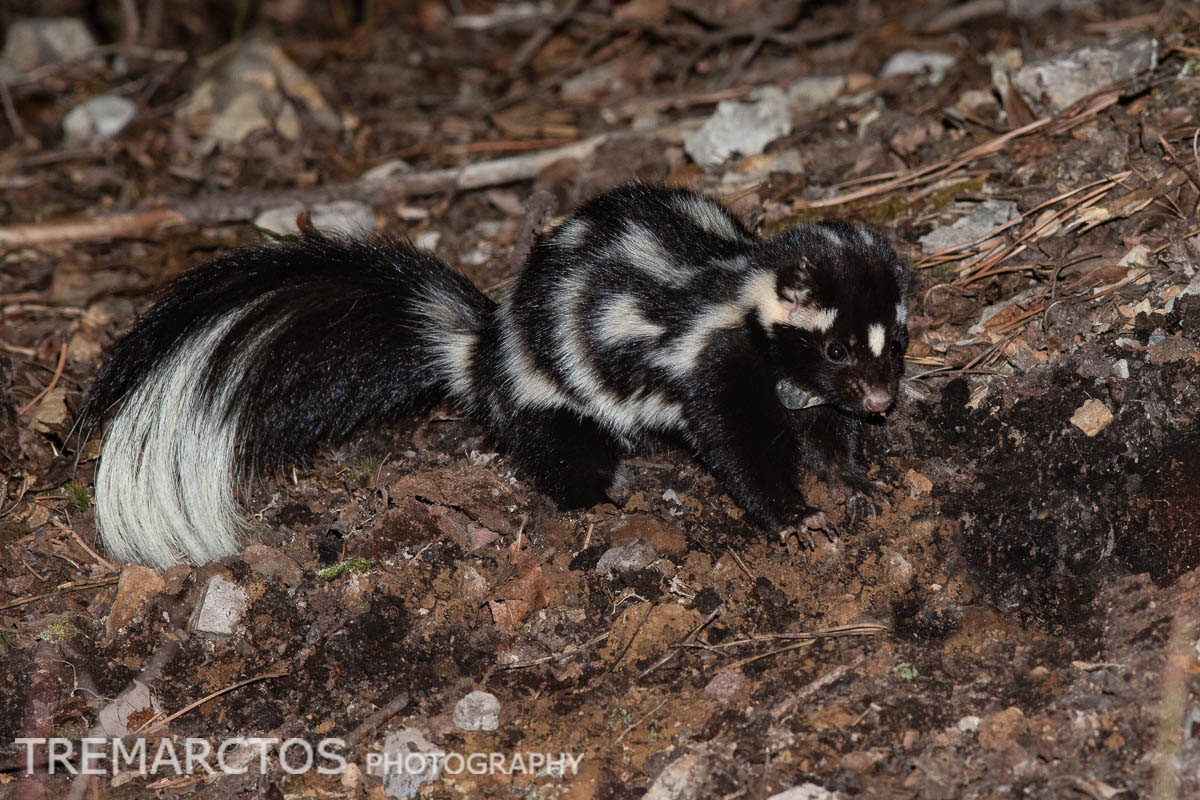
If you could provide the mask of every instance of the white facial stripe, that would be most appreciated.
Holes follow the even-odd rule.
[[[896,320],[899,325],[904,325],[907,323],[908,315],[908,310],[907,305],[903,302],[901,302],[896,305],[895,311],[896,315]]]
[[[692,196],[681,196],[675,199],[676,209],[702,229],[717,236],[732,240],[741,240],[743,236],[738,229],[722,209],[714,202],[703,198]]]
[[[868,346],[871,353],[876,357],[880,357],[883,353],[886,337],[884,326],[878,323],[873,323],[868,328]]]
[[[825,308],[814,306],[799,306],[790,313],[787,320],[789,324],[802,329],[825,333],[831,329],[837,317],[838,309]]]
[[[573,218],[562,224],[554,233],[554,240],[563,247],[574,249],[582,245],[590,230],[589,222],[579,218]]]
[[[621,295],[611,301],[599,311],[596,334],[601,343],[612,346],[628,340],[650,338],[656,338],[667,332],[664,327],[649,320],[642,314],[635,298],[629,295]]]

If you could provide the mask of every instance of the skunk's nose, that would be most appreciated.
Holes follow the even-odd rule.
[[[878,389],[868,390],[864,395],[861,403],[867,411],[875,413],[885,413],[890,407],[893,400],[892,396],[889,391]]]

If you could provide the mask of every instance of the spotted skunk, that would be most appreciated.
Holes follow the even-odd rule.
[[[763,241],[718,203],[688,191],[634,183],[596,197],[536,242],[509,295],[498,305],[437,258],[391,238],[353,240],[315,236],[228,254],[177,279],[111,352],[92,388],[81,418],[89,426],[112,416],[96,477],[96,519],[104,545],[117,558],[163,567],[184,560],[201,563],[236,553],[243,528],[234,491],[258,470],[310,454],[319,443],[343,439],[368,422],[392,420],[447,401],[478,421],[526,476],[565,508],[601,502],[621,458],[646,439],[669,439],[687,445],[755,522],[778,534],[827,527],[827,518],[806,503],[795,482],[807,468],[864,493],[870,488],[861,454],[863,420],[884,414],[894,402],[907,341],[905,298],[909,269],[880,235],[837,221],[803,225]]]

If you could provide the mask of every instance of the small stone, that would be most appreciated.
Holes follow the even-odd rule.
[[[880,73],[880,78],[887,78],[899,75],[910,75],[928,72],[931,77],[931,82],[936,85],[944,78],[946,72],[957,62],[957,58],[949,54],[933,51],[927,51],[906,50],[897,53],[888,59]]]
[[[243,554],[243,560],[257,573],[267,578],[280,581],[288,586],[295,586],[303,582],[303,572],[295,562],[277,549],[259,544],[252,544],[247,546]]]
[[[452,717],[454,723],[460,730],[469,731],[495,731],[499,725],[500,702],[494,695],[481,691],[473,691],[461,699],[455,706]]]
[[[838,76],[829,77],[807,77],[796,81],[789,87],[787,92],[788,100],[792,107],[798,111],[805,112],[813,111],[831,103],[846,89],[846,77]]]
[[[905,474],[904,479],[906,484],[909,488],[910,497],[916,498],[929,494],[933,487],[933,483],[929,478],[913,469],[909,469]]]
[[[1023,713],[1018,707],[1011,707],[986,718],[979,723],[978,731],[980,747],[990,750],[997,750],[1003,748],[1013,739],[1018,736],[1026,730],[1027,724]]]
[[[842,794],[812,783],[805,783],[790,788],[782,792],[773,795],[767,800],[838,800]]]
[[[1120,44],[1105,44],[1089,45],[1051,59],[1028,65],[1012,75],[1012,84],[1036,112],[1060,113],[1077,101],[1110,85],[1122,83],[1145,69],[1152,68],[1157,61],[1155,40],[1148,38],[1142,38]]]
[[[1094,437],[1107,427],[1114,417],[1112,413],[1104,403],[1092,398],[1086,401],[1075,412],[1070,419],[1071,423],[1081,430],[1087,437]]]
[[[1112,369],[1113,375],[1123,380],[1129,379],[1130,375],[1129,363],[1128,359],[1120,359],[1114,363]]]
[[[136,714],[144,720],[147,710],[157,714],[161,709],[148,685],[135,679],[132,686],[121,694],[112,702],[107,704],[99,713],[98,722],[101,730],[107,737],[118,738],[130,735],[139,724],[130,725],[130,717]]]
[[[382,750],[380,764],[369,767],[369,773],[383,778],[385,795],[393,800],[416,797],[420,784],[437,780],[441,774],[445,751],[431,744],[419,729],[408,727],[400,731],[390,733],[386,736]]]
[[[882,750],[867,750],[865,751],[854,751],[844,754],[840,760],[841,769],[861,774],[868,774],[874,772],[877,764],[886,756]]]
[[[82,19],[70,17],[41,17],[15,20],[9,24],[2,59],[7,66],[21,72],[31,70],[41,66],[75,60],[86,56],[97,48],[97,43]]]
[[[360,202],[347,200],[313,205],[309,212],[309,221],[313,228],[324,234],[355,237],[376,230],[377,224],[374,213],[370,206]],[[256,226],[279,236],[297,236],[300,232],[297,217],[306,210],[302,204],[294,203],[262,212],[253,222]]]
[[[704,694],[711,699],[721,703],[726,703],[735,699],[745,688],[746,680],[741,670],[736,668],[722,670],[715,675],[704,688]]]
[[[635,572],[648,566],[656,560],[657,554],[654,548],[648,543],[640,539],[633,539],[620,546],[611,548],[602,554],[596,565],[595,570],[598,574],[611,579],[614,575]]]
[[[1015,202],[987,200],[974,212],[957,220],[952,225],[938,227],[918,240],[925,254],[932,254],[977,240],[987,235],[996,228],[1012,219],[1018,213]]]
[[[414,246],[421,250],[432,251],[436,250],[441,239],[441,232],[437,231],[428,231],[417,236],[414,240]]]
[[[685,150],[695,163],[704,168],[716,168],[734,154],[755,155],[762,153],[767,145],[792,131],[791,113],[787,96],[777,87],[769,86],[758,90],[752,95],[753,103],[728,100],[719,103],[715,112],[700,128],[685,139]]]
[[[362,770],[358,765],[352,762],[348,762],[343,771],[340,780],[341,785],[346,789],[353,790],[357,788],[362,782]]]
[[[957,725],[958,730],[964,733],[972,732],[978,729],[980,722],[980,717],[973,715],[962,717],[958,722]]]
[[[642,800],[697,800],[707,796],[704,790],[710,772],[710,768],[705,758],[698,754],[688,752],[665,767],[652,784],[647,792],[643,795]]]
[[[107,140],[123,130],[136,114],[136,105],[128,99],[117,95],[102,95],[88,100],[74,107],[64,116],[62,124],[65,140],[69,145],[80,146]]]
[[[214,575],[209,581],[192,617],[190,627],[193,631],[221,636],[232,635],[244,615],[247,605],[247,596],[245,590],[220,575]]]
[[[138,609],[148,600],[165,590],[166,586],[165,581],[158,571],[138,565],[127,565],[122,569],[118,583],[117,594],[105,624],[106,635],[109,639],[120,629],[126,626],[133,618]]]

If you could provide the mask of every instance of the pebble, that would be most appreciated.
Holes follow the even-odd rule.
[[[1078,428],[1088,437],[1094,437],[1104,430],[1114,418],[1112,411],[1101,401],[1090,397],[1075,412],[1069,421]]]
[[[295,586],[303,582],[303,572],[293,560],[277,549],[260,544],[252,544],[247,546],[243,554],[243,559],[256,573],[270,579],[277,580],[288,586]]]
[[[416,797],[420,784],[436,780],[441,776],[443,750],[431,744],[420,730],[409,726],[400,731],[390,733],[386,736],[382,750],[383,764],[370,767],[369,772],[384,779],[384,791],[387,797],[397,800]],[[412,757],[419,753],[435,756],[423,759]],[[408,769],[415,766],[425,766],[420,772]],[[384,771],[388,763],[399,766]]]
[[[975,212],[960,218],[950,225],[938,227],[918,240],[925,254],[932,254],[950,248],[966,244],[987,235],[996,228],[1012,219],[1017,213],[1016,203],[1006,201],[986,200]]]
[[[481,691],[472,691],[457,702],[454,708],[452,718],[455,726],[464,731],[495,731],[499,725],[500,702],[494,695]]]
[[[664,768],[643,796],[642,800],[696,800],[708,796],[704,791],[710,772],[709,765],[703,756],[693,753],[688,753],[676,759]]]
[[[105,623],[107,637],[111,637],[121,628],[127,625],[144,602],[165,590],[166,586],[164,579],[157,570],[137,565],[127,565],[122,568],[118,584],[117,594]]]
[[[695,132],[685,139],[685,150],[695,163],[703,168],[712,168],[720,165],[734,154],[755,155],[762,153],[768,144],[792,132],[791,111],[787,95],[777,87],[770,86],[759,89],[751,95],[753,102],[721,101],[712,116]]]
[[[722,670],[715,675],[704,688],[704,694],[711,699],[721,703],[731,702],[745,689],[746,679],[741,670],[736,668]]]
[[[837,791],[831,791],[814,783],[805,783],[790,788],[782,792],[770,796],[767,800],[837,800],[842,796]]]
[[[117,95],[102,95],[90,99],[72,108],[63,118],[62,125],[66,142],[74,147],[110,139],[126,127],[136,114],[136,105],[128,99]]]
[[[791,105],[796,111],[805,112],[816,110],[833,102],[845,89],[847,84],[846,78],[841,76],[831,76],[827,77],[806,77],[792,83],[787,92],[788,100]]]
[[[84,57],[97,48],[97,43],[82,19],[71,17],[42,17],[18,19],[9,23],[2,59],[5,65],[11,69],[20,72],[31,70],[41,66],[69,61]]]
[[[596,565],[595,570],[598,574],[611,579],[615,575],[638,571],[653,563],[657,557],[657,552],[650,544],[640,539],[633,539],[619,546],[611,548],[602,554]]]
[[[936,85],[944,78],[945,74],[957,61],[956,57],[949,54],[933,51],[927,51],[905,50],[897,53],[890,57],[883,67],[880,73],[880,78],[887,78],[899,75],[907,75],[920,74],[928,72],[932,83]]]
[[[191,619],[190,627],[193,631],[221,636],[232,635],[244,615],[247,605],[247,596],[245,590],[220,575],[215,575],[210,579]]]
[[[309,221],[314,228],[322,233],[358,236],[369,233],[378,227],[373,209],[366,204],[356,201],[345,200],[313,205],[309,212]],[[270,209],[261,213],[254,221],[255,226],[279,236],[294,236],[300,233],[296,218],[305,210],[303,205],[297,203]]]
[[[1035,111],[1057,113],[1083,98],[1110,85],[1121,83],[1157,63],[1156,43],[1151,38],[1139,38],[1125,43],[1089,45],[1059,56],[1023,67],[1012,76],[1012,84]]]

